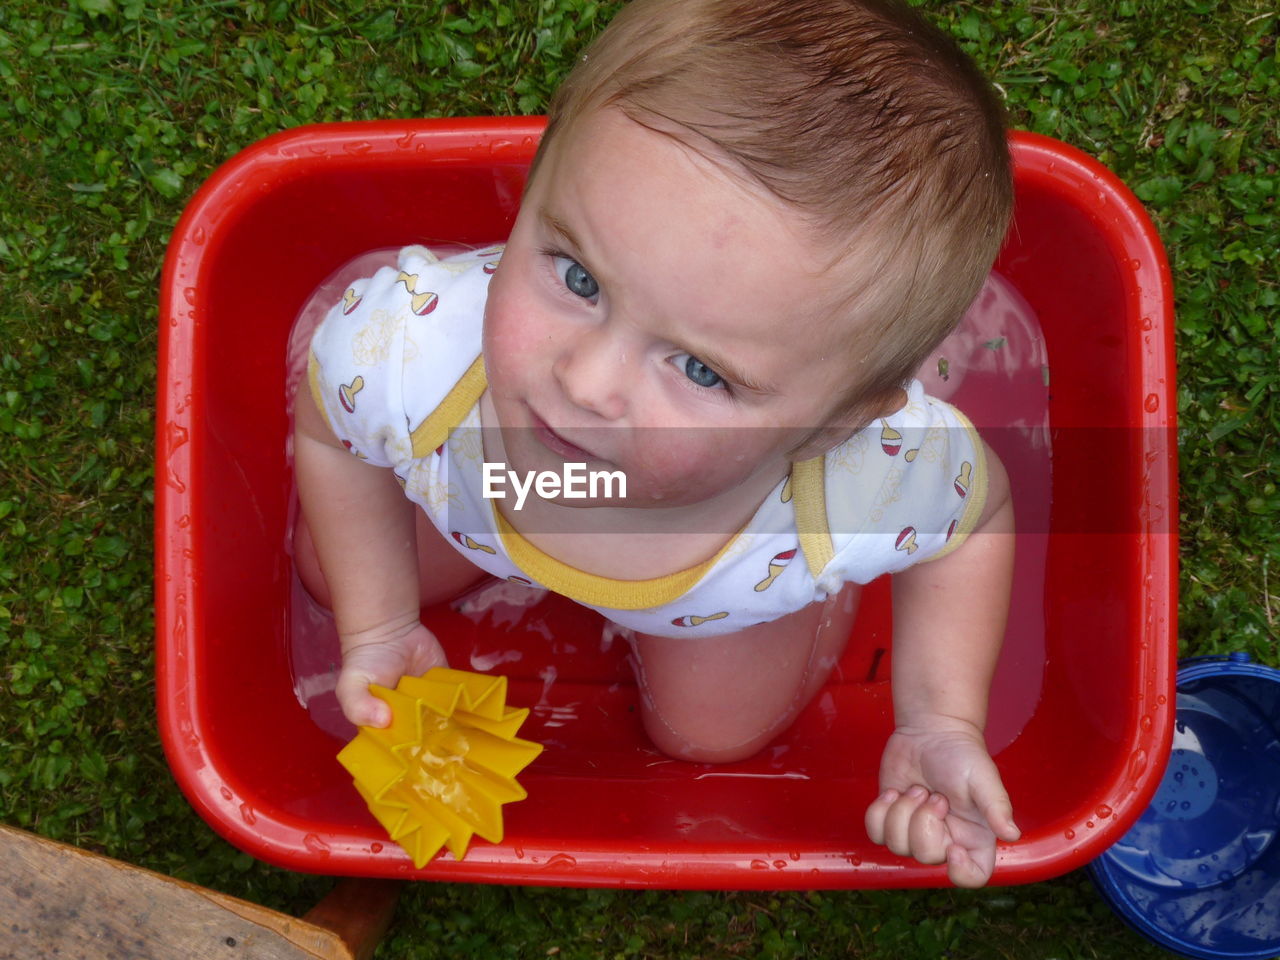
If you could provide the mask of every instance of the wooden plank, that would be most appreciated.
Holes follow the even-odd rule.
[[[0,824],[0,960],[46,960],[52,956],[90,960],[292,960],[352,960],[352,954],[337,933],[254,904],[8,827]]]
[[[368,878],[348,879],[340,881],[326,897],[303,917],[305,921],[337,933],[351,951],[355,960],[371,960],[376,947],[389,927],[405,881]]]

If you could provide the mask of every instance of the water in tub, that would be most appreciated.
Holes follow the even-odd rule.
[[[1044,662],[1043,594],[1050,505],[1049,367],[1039,323],[1029,305],[1007,280],[993,272],[958,328],[937,348],[917,374],[928,393],[957,405],[977,426],[1009,471],[1019,532],[1009,625],[992,689],[987,738],[994,752],[1012,743],[1033,712],[1040,695]],[[539,589],[493,580],[454,602],[454,622],[471,624],[469,649],[461,650],[445,639],[453,667],[510,674],[528,698],[510,697],[511,703],[533,707],[527,727],[547,748],[539,764],[554,767],[562,736],[575,725],[599,720],[583,716],[582,679],[607,686],[603,702],[630,711],[636,693],[628,675],[626,634],[589,611],[566,611],[573,604]],[[340,657],[332,619],[307,596],[295,577],[291,601],[289,641],[295,694],[318,726],[343,741],[355,732],[342,716],[333,693]],[[379,266],[395,262],[396,250],[379,250],[358,257],[335,272],[304,307],[290,341],[289,396],[303,375],[311,331],[341,294],[348,278],[371,275]],[[770,766],[782,777],[804,776],[793,762]],[[561,760],[570,764],[573,750],[565,749]],[[589,712],[606,709],[595,702]]]

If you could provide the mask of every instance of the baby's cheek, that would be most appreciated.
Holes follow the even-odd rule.
[[[504,304],[492,304],[486,312],[483,342],[486,372],[491,381],[509,377],[518,369],[522,361],[529,362],[538,339],[532,333],[532,324],[522,324],[515,313]]]
[[[647,435],[642,453],[631,468],[648,494],[670,500],[682,500],[693,494],[697,499],[716,492],[731,483],[741,471],[741,466],[728,451],[719,450],[695,429],[667,428],[652,428],[644,431]]]

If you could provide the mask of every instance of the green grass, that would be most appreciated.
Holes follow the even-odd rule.
[[[221,163],[250,142],[302,122],[409,116],[538,112],[575,53],[617,5],[580,1],[414,3],[76,0],[65,7],[17,0],[0,7],[0,636],[0,820],[279,908],[300,911],[325,892],[330,881],[271,869],[223,843],[192,812],[168,774],[154,726],[150,535],[157,284],[165,243],[185,199]],[[1277,420],[1280,218],[1277,214],[1280,20],[1269,0],[1018,0],[991,3],[924,2],[1002,85],[1016,126],[1054,134],[1101,158],[1146,201],[1169,250],[1177,292],[1182,526],[1181,647],[1186,654],[1244,649],[1275,665],[1280,572]],[[1121,927],[1079,874],[1037,886],[979,891],[789,894],[569,891],[420,884],[410,888],[381,957],[492,956],[629,957],[1127,957],[1163,955]]]

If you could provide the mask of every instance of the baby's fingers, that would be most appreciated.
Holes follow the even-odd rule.
[[[1014,842],[1021,838],[1021,832],[1013,819],[1012,804],[1000,781],[998,774],[993,769],[991,779],[975,780],[970,789],[973,802],[984,818],[987,824],[999,839],[1009,842]]]
[[[988,858],[993,861],[993,857],[983,857],[981,851],[976,858],[960,844],[952,844],[948,850],[946,857],[948,877],[957,888],[979,888],[985,886],[990,878],[994,864],[985,862]]]
[[[985,885],[994,871],[996,855],[996,838],[986,824],[974,822],[965,818],[953,816],[947,821],[952,842],[947,852],[948,876],[956,886],[973,888]]]
[[[945,856],[947,836],[943,820],[946,815],[946,799],[936,795],[931,796],[923,786],[915,785],[903,795],[894,790],[886,791],[869,807],[866,818],[868,834],[872,841],[885,846],[899,856],[911,856],[924,863],[941,863]]]
[[[902,794],[895,790],[886,791],[872,806],[878,809],[878,828],[872,831],[870,809],[868,815],[868,833],[874,842],[882,844],[895,854],[906,856],[910,854],[910,825],[912,816],[928,798],[928,791],[916,784]]]
[[[888,811],[901,795],[898,790],[890,789],[885,791],[870,804],[865,815],[865,827],[868,835],[872,842],[878,845],[883,845],[885,841],[885,824]]]
[[[906,854],[925,864],[938,864],[944,862],[951,837],[945,821],[948,811],[948,801],[943,795],[932,794],[913,812],[908,825],[908,838]]]
[[[391,715],[390,707],[382,700],[374,696],[369,690],[369,683],[377,681],[360,671],[345,668],[339,677],[335,692],[343,713],[347,720],[357,726],[385,727],[390,723]]]

